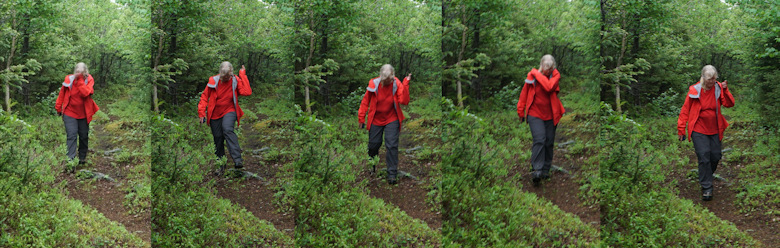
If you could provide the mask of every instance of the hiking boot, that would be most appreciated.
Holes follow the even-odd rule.
[[[541,178],[546,180],[551,178],[550,173],[542,173]]]
[[[713,194],[712,189],[708,189],[710,190],[705,190],[702,195],[702,200],[705,201],[711,201],[713,197]]]
[[[539,171],[535,171],[533,172],[532,173],[532,181],[534,186],[539,186],[540,182],[542,178],[541,172]]]
[[[237,164],[239,163],[235,164],[234,168],[237,170],[243,170],[243,165],[241,164]]]
[[[387,180],[390,185],[394,185],[397,184],[397,176],[395,175],[388,175],[388,176]]]

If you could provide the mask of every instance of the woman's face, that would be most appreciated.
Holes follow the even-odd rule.
[[[549,76],[552,72],[553,71],[552,68],[547,68],[545,69],[544,69],[540,72],[542,72],[542,74]]]
[[[715,85],[716,81],[716,77],[712,77],[714,78],[706,79],[705,79],[704,83],[707,88],[713,87]]]

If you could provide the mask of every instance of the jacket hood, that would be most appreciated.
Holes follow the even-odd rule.
[[[370,81],[368,87],[366,88],[368,92],[376,93],[377,89],[381,82],[379,77],[378,77],[371,80]],[[401,83],[399,79],[396,77],[394,77],[395,84],[394,82],[393,87],[393,96],[396,93],[398,84]]]
[[[65,87],[71,87],[74,81],[75,82],[77,78],[77,75],[73,74],[71,74],[66,77],[69,79],[69,82],[63,82],[62,86],[63,85]],[[85,85],[88,84],[88,80],[92,77],[89,73],[85,79],[84,78],[84,83]]]

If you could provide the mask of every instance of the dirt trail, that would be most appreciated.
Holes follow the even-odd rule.
[[[386,182],[386,178],[378,176],[385,174],[379,172],[386,168],[385,156],[385,149],[381,148],[378,156],[380,159],[376,167],[377,174],[373,175],[367,170],[363,170],[358,174],[357,181],[368,180],[367,188],[370,196],[381,199],[398,207],[408,215],[414,218],[422,220],[433,230],[440,230],[442,225],[441,212],[431,212],[434,206],[427,201],[429,189],[432,183],[432,173],[436,163],[432,161],[417,161],[413,156],[413,152],[408,154],[405,150],[419,146],[412,141],[413,134],[405,130],[400,134],[399,153],[399,170],[407,172],[419,180],[399,175],[399,183],[396,185],[390,185]],[[418,165],[414,165],[416,161]]]
[[[578,196],[580,185],[577,181],[581,175],[579,172],[581,165],[585,163],[586,158],[584,156],[568,159],[564,158],[567,151],[557,145],[566,142],[568,138],[560,132],[560,127],[559,132],[556,138],[554,155],[552,165],[557,166],[567,171],[568,173],[556,170],[551,170],[551,179],[547,180],[543,180],[539,186],[534,186],[531,180],[530,164],[529,160],[521,161],[516,160],[507,162],[514,164],[509,173],[508,178],[512,178],[519,172],[523,191],[530,192],[551,202],[557,206],[562,210],[576,215],[585,223],[592,225],[598,229],[600,225],[600,212],[597,204],[593,204],[585,205],[583,200]]]
[[[690,169],[695,168],[697,159],[691,150],[689,156],[691,165],[687,165],[682,169],[674,171],[669,178],[678,182],[675,186],[678,190],[680,198],[688,199],[697,204],[706,208],[720,218],[734,223],[738,229],[745,232],[754,238],[761,241],[765,247],[780,247],[780,235],[777,234],[780,229],[780,221],[774,220],[760,212],[755,212],[751,214],[740,213],[737,204],[736,195],[738,191],[738,186],[747,183],[739,181],[738,177],[740,167],[719,165],[716,173],[728,181],[724,181],[716,179],[714,182],[714,196],[712,201],[707,202],[701,201],[701,191],[698,179],[692,180],[687,177]]]
[[[242,157],[244,160],[244,171],[255,173],[263,179],[233,179],[226,177],[217,177],[212,173],[208,173],[204,178],[204,182],[215,180],[214,186],[216,195],[220,197],[228,200],[243,207],[259,219],[271,222],[275,228],[292,237],[294,232],[295,224],[294,214],[291,212],[279,212],[274,203],[274,196],[275,192],[273,186],[278,183],[276,176],[277,172],[282,169],[284,163],[268,163],[261,165],[262,155],[255,155],[252,151],[262,148],[259,139],[253,138],[257,133],[249,124],[240,125],[245,138],[242,142]],[[232,158],[227,161],[227,169],[233,168]],[[274,145],[268,145],[273,149],[279,149]],[[229,154],[225,155],[229,158]]]
[[[57,182],[67,181],[66,188],[69,192],[69,196],[94,208],[111,220],[121,223],[128,231],[137,235],[147,243],[151,245],[151,211],[148,209],[133,215],[129,214],[130,209],[123,204],[126,195],[123,184],[129,182],[125,179],[131,171],[132,165],[119,163],[114,166],[110,165],[113,159],[110,155],[106,157],[102,152],[118,147],[110,141],[110,135],[103,129],[103,125],[91,124],[94,139],[89,140],[92,144],[87,159],[94,165],[81,166],[76,169],[84,169],[105,174],[116,180],[116,182],[110,182],[106,180],[80,179],[75,174],[61,173],[57,178]]]

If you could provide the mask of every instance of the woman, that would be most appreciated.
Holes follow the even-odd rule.
[[[409,84],[411,77],[411,72],[402,82],[394,76],[394,68],[388,64],[384,64],[380,70],[380,76],[370,80],[365,94],[362,99],[358,114],[360,126],[367,129],[369,132],[368,155],[372,157],[376,156],[382,143],[382,136],[384,135],[385,146],[387,150],[386,154],[387,170],[387,182],[390,184],[397,184],[399,134],[401,129],[401,124],[405,118],[401,109],[400,105],[408,105],[409,101]]]
[[[241,150],[234,129],[234,125],[240,125],[240,119],[244,114],[237,101],[237,96],[248,96],[252,94],[252,90],[245,72],[245,68],[243,64],[238,76],[233,75],[233,65],[226,61],[221,63],[220,67],[219,74],[209,78],[209,83],[202,93],[198,107],[198,112],[201,123],[206,123],[210,125],[216,150],[215,153],[218,158],[224,158],[225,154],[225,141],[227,141],[228,150],[234,162],[235,168],[239,170],[243,168],[243,161],[241,155]],[[218,169],[217,174],[221,176],[225,168],[223,166]]]
[[[75,66],[74,73],[66,76],[61,88],[55,105],[55,109],[59,116],[62,116],[65,128],[66,134],[67,155],[69,160],[73,160],[76,155],[76,144],[78,136],[78,161],[79,165],[85,164],[88,147],[89,124],[92,120],[92,116],[100,109],[91,97],[94,92],[94,79],[89,73],[88,69],[85,63],[80,62]],[[71,172],[76,169],[71,167]]]
[[[527,78],[521,92],[517,106],[517,112],[521,122],[526,121],[530,128],[533,139],[531,163],[532,165],[532,180],[534,185],[538,185],[542,178],[546,179],[550,177],[550,170],[553,157],[553,147],[557,126],[565,110],[557,95],[560,90],[559,83],[560,75],[556,68],[555,60],[550,54],[542,56],[539,69],[533,69],[527,74]]]
[[[703,201],[710,201],[713,197],[713,175],[722,156],[721,149],[721,142],[724,131],[729,125],[721,112],[721,106],[730,107],[734,106],[734,99],[727,87],[726,80],[721,83],[716,81],[718,74],[715,67],[711,65],[703,66],[700,81],[689,87],[689,91],[678,118],[678,139],[683,142],[687,135],[693,143],[698,160],[698,169]],[[686,134],[686,124],[688,129]]]

